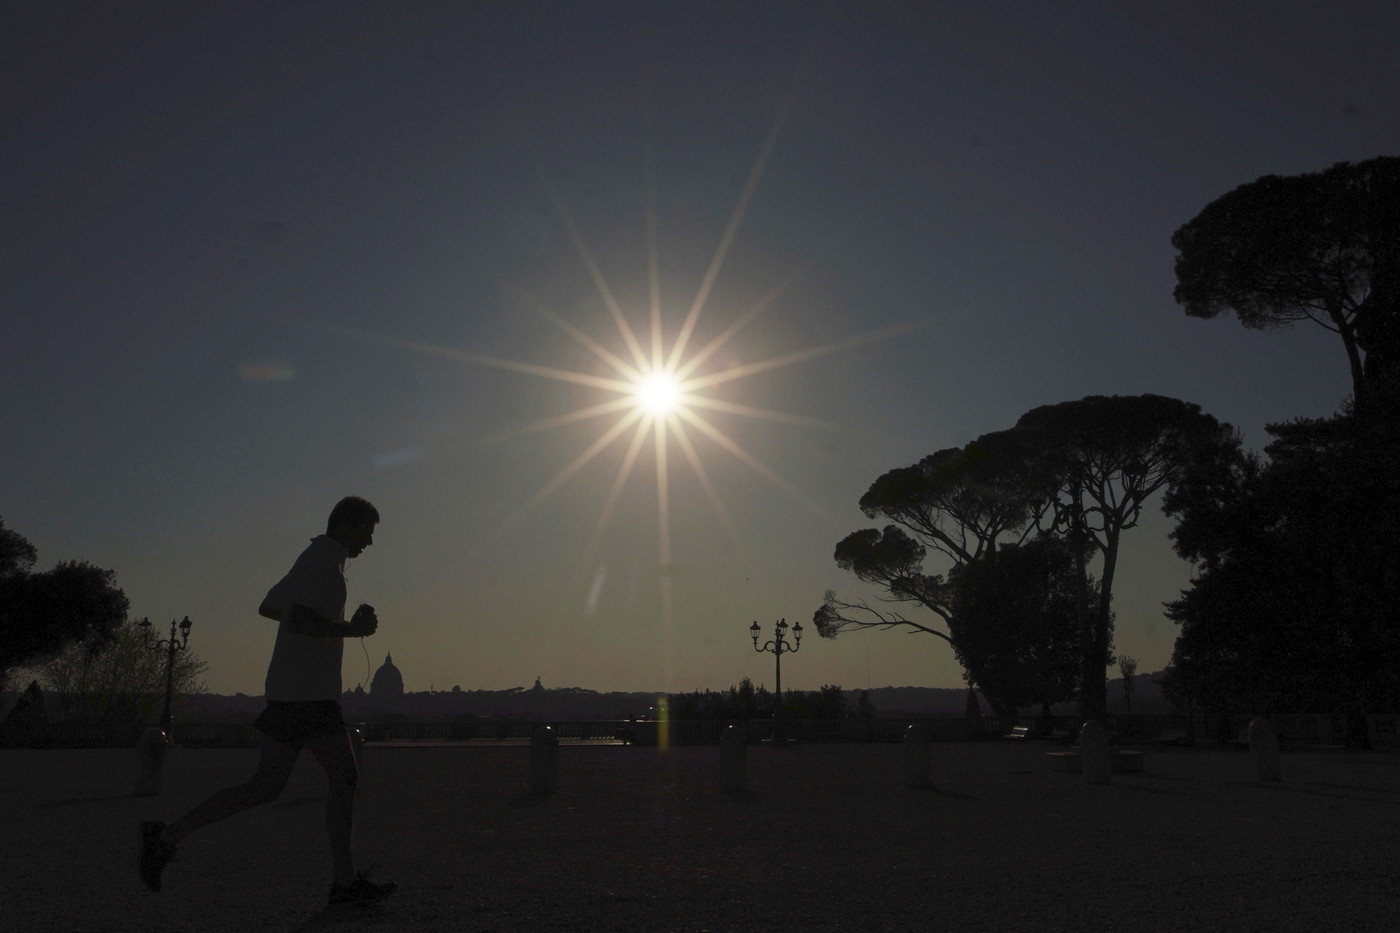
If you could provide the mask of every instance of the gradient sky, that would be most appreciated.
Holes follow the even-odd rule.
[[[856,502],[881,473],[1011,424],[1030,407],[1096,394],[1160,393],[1194,402],[1264,446],[1263,423],[1334,412],[1350,389],[1340,342],[1313,326],[1269,334],[1187,317],[1173,302],[1171,233],[1217,196],[1265,174],[1292,174],[1396,152],[1400,120],[1400,4],[1339,2],[647,3],[314,3],[82,4],[24,1],[0,7],[0,518],[38,547],[41,568],[72,558],[114,569],[137,617],[191,619],[211,691],[260,693],[275,630],[254,609],[344,493],[368,496],[384,515],[373,547],[348,568],[351,604],[374,603],[382,625],[365,647],[374,667],[391,651],[409,690],[547,685],[610,690],[722,689],[746,676],[772,686],[773,657],[752,651],[748,624],[808,620],[829,587],[848,598],[875,595],[832,562],[834,543],[870,522]],[[626,411],[561,424],[561,416],[626,395],[545,374],[619,377],[601,352],[632,359],[610,300],[649,359],[652,256],[666,352],[698,307],[683,360],[730,332],[695,372],[737,376],[702,390],[731,410],[693,409],[715,433],[683,423],[714,499],[669,431],[666,529],[660,523],[655,445],[646,437],[612,509],[607,507],[634,435],[630,427],[574,473],[568,470]],[[959,686],[960,670],[942,640],[894,632],[819,639],[813,630],[785,667],[785,687]],[[1160,612],[1188,580],[1156,508],[1125,540],[1116,590],[1117,646],[1154,672],[1168,661],[1176,629]],[[345,686],[365,681],[365,654],[348,643]]]

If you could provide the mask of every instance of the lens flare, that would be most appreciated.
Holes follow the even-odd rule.
[[[682,392],[680,386],[672,375],[663,372],[651,374],[638,383],[636,393],[638,405],[648,413],[662,418],[676,409],[682,402]]]

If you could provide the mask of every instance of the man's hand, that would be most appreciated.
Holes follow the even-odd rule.
[[[376,633],[378,621],[374,608],[366,604],[362,604],[357,608],[350,621],[353,637],[365,637]]]

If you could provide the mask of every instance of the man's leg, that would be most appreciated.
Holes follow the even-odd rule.
[[[273,801],[281,794],[288,780],[300,750],[300,746],[287,744],[266,736],[255,773],[247,782],[220,790],[166,827],[162,835],[163,841],[176,846],[186,837],[199,828],[229,817],[252,807]]]
[[[326,815],[326,827],[330,842],[334,883],[341,885],[347,885],[356,878],[352,853],[355,796],[358,777],[357,765],[348,733],[340,733],[336,735],[308,740],[306,745],[313,753],[328,778],[328,793]]]
[[[168,826],[158,821],[144,821],[139,826],[140,844],[139,869],[142,880],[152,891],[160,892],[162,870],[176,853],[176,845],[196,829],[226,818],[254,806],[273,801],[283,790],[299,753],[299,746],[285,744],[267,736],[264,743],[256,771],[250,781],[218,791]]]

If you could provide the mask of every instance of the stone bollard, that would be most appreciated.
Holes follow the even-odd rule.
[[[932,751],[928,727],[923,724],[912,724],[907,728],[903,738],[905,782],[907,787],[918,788],[932,786]]]
[[[1281,780],[1280,760],[1277,733],[1269,720],[1263,717],[1256,717],[1250,723],[1248,729],[1249,747],[1255,773],[1255,779],[1260,782],[1277,782]]]
[[[554,793],[557,787],[558,761],[558,740],[554,730],[548,726],[542,726],[534,731],[530,746],[530,764],[529,789],[531,794],[546,795]]]
[[[1083,783],[1090,784],[1109,784],[1111,780],[1111,771],[1112,755],[1106,728],[1102,722],[1090,721],[1083,725],[1079,739],[1081,758],[1081,771]]]
[[[149,727],[143,731],[136,746],[136,772],[132,796],[158,796],[163,768],[168,746],[167,736],[163,731],[155,727]]]
[[[743,792],[746,788],[746,763],[747,741],[744,732],[734,725],[728,725],[720,737],[720,784],[723,792]]]

